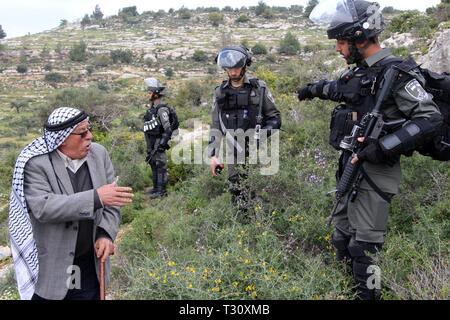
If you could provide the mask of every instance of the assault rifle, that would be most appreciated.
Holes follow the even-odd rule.
[[[406,120],[402,119],[384,123],[382,114],[380,111],[383,103],[390,93],[392,86],[397,77],[399,72],[395,66],[389,68],[385,75],[384,81],[381,86],[381,90],[373,110],[364,115],[359,123],[355,124],[350,135],[345,137],[340,143],[340,146],[345,152],[350,153],[347,163],[345,165],[343,173],[338,182],[336,189],[331,192],[335,192],[336,202],[332,211],[328,219],[327,225],[330,226],[339,204],[343,197],[351,190],[353,190],[352,198],[356,196],[357,189],[362,179],[361,170],[363,162],[360,158],[354,165],[350,162],[354,156],[363,149],[364,143],[357,140],[362,136],[365,140],[370,138],[374,139],[378,139],[384,128],[401,125]]]

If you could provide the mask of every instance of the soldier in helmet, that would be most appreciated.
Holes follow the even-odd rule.
[[[169,147],[168,143],[172,135],[172,128],[170,122],[170,114],[169,107],[162,103],[163,91],[165,87],[161,86],[160,82],[154,78],[146,78],[144,81],[146,86],[150,103],[144,117],[144,131],[147,147],[147,153],[146,162],[151,166],[152,170],[153,189],[149,193],[150,198],[158,198],[166,195],[166,187],[168,179],[167,170],[167,158],[166,151]]]
[[[314,22],[328,25],[327,33],[330,39],[336,39],[336,50],[351,67],[337,80],[321,80],[307,85],[298,91],[299,101],[316,98],[342,103],[333,111],[330,136],[330,144],[338,150],[344,146],[340,143],[345,136],[350,134],[354,124],[361,120],[362,116],[374,107],[387,70],[393,66],[399,67],[399,73],[381,109],[385,121],[394,123],[398,120],[405,119],[404,125],[386,127],[379,139],[357,140],[365,146],[356,156],[343,151],[339,160],[338,179],[342,174],[343,166],[350,160],[353,165],[363,160],[363,177],[357,189],[341,198],[332,220],[335,227],[331,240],[336,250],[337,258],[350,263],[357,288],[357,293],[360,299],[375,299],[380,297],[380,279],[373,279],[380,276],[380,270],[375,264],[373,255],[380,251],[384,243],[390,203],[393,196],[398,193],[401,175],[400,168],[400,155],[411,155],[415,148],[429,138],[441,122],[441,116],[431,96],[423,89],[424,79],[415,64],[392,56],[390,50],[381,48],[378,37],[384,27],[384,22],[377,3],[357,0],[336,0],[333,5],[325,1],[315,7],[310,16]]]
[[[258,79],[246,75],[246,68],[252,64],[252,58],[248,49],[243,46],[231,46],[221,49],[216,58],[217,65],[224,70],[228,77],[222,84],[215,89],[208,154],[211,160],[210,167],[211,171],[214,176],[225,166],[219,161],[219,149],[223,137],[227,135],[227,152],[231,152],[231,158],[235,160],[227,165],[228,173],[229,189],[232,196],[232,202],[244,211],[248,199],[248,195],[241,183],[246,176],[246,166],[239,163],[238,159],[248,157],[248,144],[240,145],[235,137],[231,137],[230,131],[234,132],[239,129],[243,132],[250,130],[264,130],[269,136],[272,130],[280,129],[281,123],[280,112],[276,109],[274,98],[264,82]]]

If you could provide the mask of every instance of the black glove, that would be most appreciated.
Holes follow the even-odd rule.
[[[147,155],[145,159],[145,162],[149,164],[150,164],[150,161],[152,157],[151,153],[147,153]]]
[[[371,163],[378,164],[384,163],[392,166],[395,162],[394,159],[385,154],[382,149],[377,139],[367,138],[366,139],[363,144],[365,147],[359,152],[357,154],[358,159],[367,161]]]
[[[317,97],[321,98],[323,95],[323,88],[325,84],[328,81],[324,80],[321,80],[316,82],[307,84],[305,87],[298,89],[297,93],[298,95],[298,99],[301,101],[314,98]]]
[[[298,89],[298,91],[297,92],[299,101],[308,100],[314,98],[313,94],[312,96],[311,87],[313,85],[309,84],[308,85],[302,88]]]

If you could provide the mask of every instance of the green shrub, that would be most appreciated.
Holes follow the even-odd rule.
[[[251,50],[254,55],[262,55],[267,54],[267,49],[264,44],[260,43],[256,43],[251,49]]]
[[[28,66],[25,64],[20,64],[16,67],[16,71],[19,73],[27,73],[28,71]]]
[[[172,79],[172,78],[174,75],[175,74],[173,68],[169,67],[165,70],[165,75],[168,79]]]
[[[250,17],[249,19],[248,15],[244,14],[241,14],[236,20],[237,23],[245,23],[250,21]]]
[[[120,102],[120,98],[113,94],[100,90],[95,87],[90,87],[88,88],[67,88],[56,91],[54,95],[49,98],[47,103],[39,108],[38,117],[40,122],[44,123],[48,117],[49,114],[56,108],[62,106],[70,106],[84,110],[88,113],[97,130],[110,131],[113,121],[124,114],[125,110],[124,106]]]
[[[101,54],[102,55],[97,55],[93,57],[92,62],[92,64],[96,67],[106,67],[110,65],[113,61],[111,57],[107,55]]]
[[[265,2],[261,0],[262,1],[259,1],[257,6],[255,8],[255,15],[258,16],[262,15],[268,8],[268,7],[265,3]]]
[[[208,60],[208,57],[206,53],[202,50],[195,50],[195,51],[193,55],[193,60],[199,62],[203,62]]]
[[[87,25],[90,25],[91,24],[91,20],[88,14],[85,14],[85,15],[81,21],[81,23],[80,23],[83,28]]]
[[[214,27],[215,26],[219,26],[219,24],[223,22],[224,18],[224,16],[222,13],[216,12],[212,12],[208,14],[208,19]]]
[[[92,75],[93,71],[94,73],[95,67],[91,65],[87,65],[89,66],[86,66],[86,70],[88,75]]]
[[[58,83],[63,82],[67,79],[66,78],[65,76],[61,74],[56,72],[54,72],[46,74],[44,78],[46,82],[53,83]]]
[[[300,49],[300,44],[297,38],[290,32],[288,32],[285,36],[280,42],[280,44],[278,50],[279,53],[289,55],[293,55],[297,54]]]
[[[115,50],[112,50],[110,53],[111,58],[114,64],[115,63],[120,63],[131,64],[133,60],[133,54],[131,50],[127,49],[119,49]]]
[[[128,6],[130,7],[125,7],[119,10],[119,16],[126,16],[135,17],[139,15],[137,11],[137,7],[135,6]]]
[[[28,108],[30,103],[30,100],[26,99],[20,99],[18,100],[14,100],[10,102],[10,105],[11,109],[15,109],[17,113],[18,113],[23,110]]]
[[[69,52],[69,56],[70,60],[74,61],[79,62],[85,61],[87,58],[87,51],[86,53],[87,46],[85,42],[83,41],[81,41],[77,44],[73,45]]]
[[[176,95],[175,102],[175,106],[185,107],[187,104],[193,106],[200,106],[202,98],[206,91],[199,81],[189,80],[184,83],[179,89]]]
[[[406,47],[399,47],[392,49],[392,51],[393,55],[398,56],[403,58],[407,58],[410,57],[410,50]]]
[[[183,6],[178,11],[178,16],[182,19],[187,20],[191,18],[192,16],[192,15],[191,11]]]
[[[441,22],[450,21],[450,4],[448,0],[441,0],[441,3],[437,5],[436,9],[431,12],[432,17],[438,21]]]
[[[434,18],[427,16],[423,14],[418,11],[406,11],[392,19],[387,29],[390,33],[396,32],[403,33],[408,32],[412,32],[417,35],[421,37],[428,37],[436,30],[438,23]]]
[[[275,15],[272,9],[267,9],[263,12],[262,16],[264,16],[262,17],[268,20],[272,19],[276,16]]]

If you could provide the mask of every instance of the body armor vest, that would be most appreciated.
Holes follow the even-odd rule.
[[[344,136],[349,135],[355,123],[361,120],[362,116],[371,111],[377,100],[377,95],[384,73],[390,65],[402,63],[403,59],[392,57],[387,57],[371,67],[356,67],[345,72],[336,83],[336,93],[341,96],[345,103],[338,106],[333,110],[331,118],[329,143],[336,149],[340,149],[339,145]]]
[[[144,116],[144,133],[150,135],[154,136],[161,135],[164,131],[158,116],[158,108],[154,106],[150,108],[149,108]]]
[[[244,130],[256,128],[256,118],[258,113],[259,101],[260,97],[257,88],[255,88],[255,84],[251,84],[245,83],[243,87],[239,89],[235,89],[228,86],[224,87],[225,81],[220,87],[220,93],[216,98],[216,102],[219,109],[219,116],[221,117],[226,129],[234,129],[232,130],[240,129]],[[257,83],[257,79],[252,79],[249,81]]]

